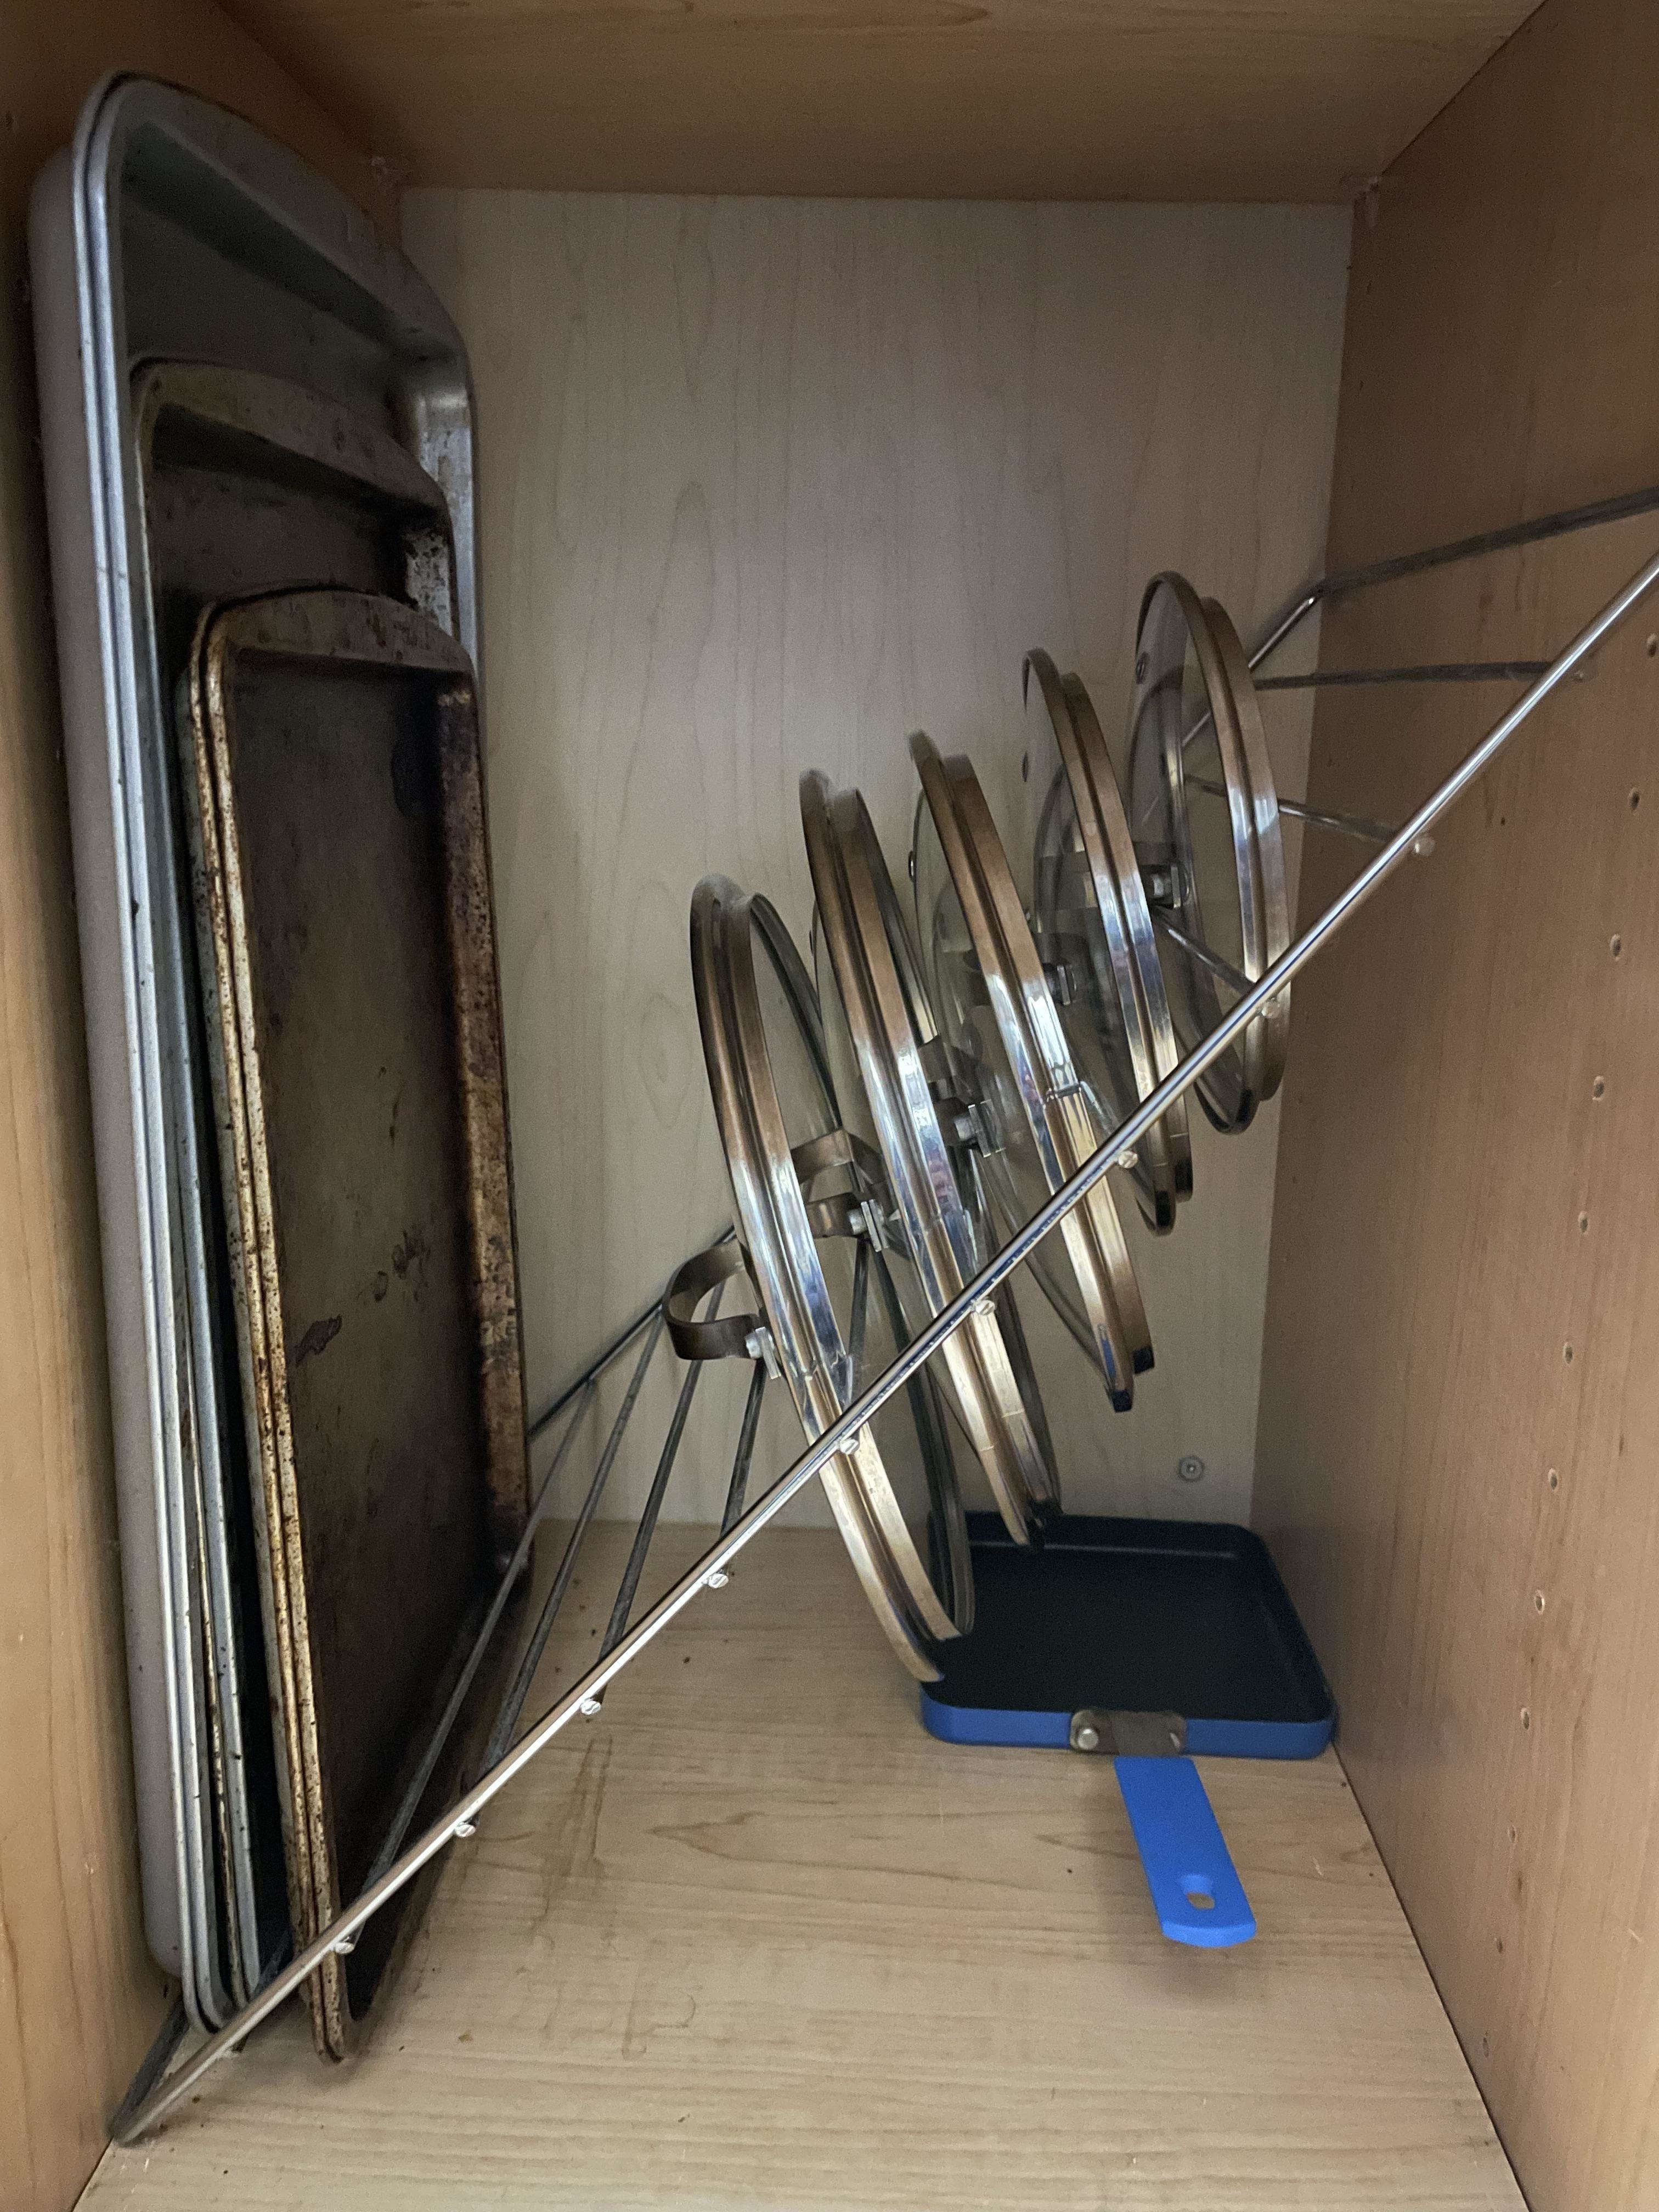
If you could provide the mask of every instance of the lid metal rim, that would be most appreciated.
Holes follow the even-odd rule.
[[[745,1255],[799,1413],[810,1437],[820,1434],[842,1409],[835,1377],[848,1360],[793,1164],[762,1027],[750,932],[750,901],[728,878],[705,877],[693,896],[691,936],[694,981],[705,1056]],[[849,1492],[836,1516],[845,1539],[854,1522],[863,1535],[848,1547],[864,1587],[904,1664],[921,1680],[937,1672],[929,1646],[954,1638],[957,1628],[941,1604],[906,1525],[872,1434],[868,1429],[835,1463]]]
[[[1183,576],[1168,570],[1153,577],[1144,593],[1137,635],[1137,660],[1147,620],[1160,592],[1167,592],[1178,608],[1200,672],[1220,757],[1231,842],[1243,950],[1241,970],[1259,976],[1262,938],[1259,854],[1255,844],[1253,802],[1231,693],[1209,617],[1199,596]],[[1239,1133],[1250,1124],[1261,1098],[1265,1042],[1259,1021],[1249,1024],[1233,1060],[1238,1072],[1237,1097],[1227,1103],[1212,1074],[1195,1086],[1206,1117],[1223,1133]],[[1162,732],[1161,748],[1174,836],[1178,841],[1189,818],[1184,754],[1184,731]],[[1213,1006],[1218,1022],[1222,1013],[1210,979],[1200,967],[1189,963],[1192,985],[1201,1006]],[[1182,869],[1190,880],[1193,870],[1188,853]],[[1201,913],[1189,920],[1200,923],[1194,934],[1203,935]]]
[[[1080,1161],[1072,1157],[1073,1115],[1089,1120],[1054,1008],[997,832],[970,763],[961,755],[945,759],[924,732],[916,732],[910,745],[929,811],[963,913],[1045,1176],[1055,1191]],[[1074,1273],[1113,1405],[1123,1411],[1133,1402],[1133,1376],[1150,1364],[1150,1339],[1132,1335],[1133,1317],[1145,1317],[1111,1193],[1103,1178],[1062,1223],[1062,1242]],[[1115,1243],[1125,1280],[1121,1303],[1111,1266]]]
[[[1053,1152],[1065,1181],[1091,1156],[1105,1131],[1098,1130],[1077,1072],[1000,839],[976,774],[964,756],[953,756],[944,765],[980,886],[988,902],[998,945],[1017,975],[1038,1057]],[[1089,1194],[1066,1222],[1073,1253],[1087,1252],[1086,1274],[1079,1268],[1079,1286],[1096,1294],[1102,1348],[1127,1352],[1127,1364],[1108,1376],[1123,1411],[1133,1400],[1133,1376],[1152,1367],[1153,1354],[1145,1306],[1113,1193],[1103,1180]]]
[[[1126,882],[1110,833],[1109,810],[1100,787],[1103,768],[1107,786],[1115,796],[1117,784],[1086,692],[1075,675],[1062,678],[1048,653],[1037,648],[1026,656],[1024,681],[1036,674],[1071,795],[1100,925],[1107,939],[1114,992],[1120,1011],[1139,1104],[1176,1062],[1161,969],[1152,955],[1156,994],[1149,992],[1146,960],[1152,931],[1137,862]],[[1143,1216],[1158,1234],[1173,1229],[1176,1202],[1191,1192],[1190,1139],[1183,1098],[1146,1132],[1134,1185]],[[1100,750],[1095,757],[1087,738],[1091,732]]]
[[[1250,794],[1261,904],[1264,962],[1269,965],[1284,954],[1291,940],[1290,902],[1280,813],[1258,696],[1238,632],[1224,607],[1213,599],[1204,602],[1212,624],[1224,674],[1231,696]],[[1261,1099],[1273,1097],[1282,1081],[1288,1050],[1291,994],[1288,989],[1276,996],[1258,1018],[1264,1042]]]
[[[854,790],[835,792],[821,772],[812,771],[800,781],[802,818],[819,919],[891,1187],[930,1311],[936,1314],[957,1294],[976,1265],[972,1227],[936,1111],[891,940],[877,872],[886,869],[863,798]],[[1047,1502],[1053,1486],[994,1313],[974,1316],[944,1346],[944,1358],[966,1429],[1010,1534],[1028,1544],[1039,1501]]]
[[[1073,673],[1063,678],[1079,763],[1096,812],[1107,862],[1121,907],[1143,1004],[1151,1049],[1154,1086],[1175,1070],[1181,1057],[1168,1000],[1167,988],[1122,790],[1091,697],[1080,678]],[[1176,1196],[1183,1201],[1192,1195],[1192,1158],[1188,1103],[1184,1095],[1173,1102],[1158,1125],[1166,1133]]]

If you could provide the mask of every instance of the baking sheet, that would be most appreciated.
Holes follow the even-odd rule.
[[[175,1579],[174,1620],[185,1771],[185,1869],[199,2010],[210,2021],[226,2017],[225,1990],[241,2002],[286,1939],[288,1922],[281,1830],[289,1815],[264,1717],[270,1705],[256,1562],[264,1529],[241,1505],[248,1479],[240,1407],[216,1142],[204,1114],[205,1037],[192,928],[179,927],[177,863],[172,836],[158,839],[157,869],[174,889],[158,906],[161,1034],[167,1058],[177,1199],[171,1211],[182,1255],[174,1285],[187,1363],[179,1458],[197,1538],[179,1555],[195,1571]],[[447,514],[441,489],[392,439],[344,404],[264,373],[191,362],[152,362],[135,373],[131,398],[149,605],[154,611],[158,691],[185,668],[199,611],[209,601],[282,584],[334,582],[404,593],[445,628],[453,626],[457,585]],[[156,810],[170,830],[177,796],[170,789]]]
[[[200,846],[198,919],[223,1054],[216,1065],[240,1327],[254,1386],[250,1444],[265,1502],[293,1823],[289,1889],[296,1933],[306,1941],[356,1892],[528,1515],[528,1490],[501,1041],[475,691],[466,654],[434,623],[392,599],[326,590],[258,599],[201,618],[185,721]],[[332,1958],[311,1988],[319,2045],[345,2056],[406,1907],[393,1905],[345,1962]],[[465,1731],[453,1741],[427,1790],[434,1809],[452,1795],[470,1748]]]
[[[145,356],[179,356],[275,373],[350,405],[422,461],[444,491],[457,539],[455,626],[476,655],[471,394],[464,352],[452,324],[407,263],[377,239],[360,211],[307,166],[236,118],[172,88],[131,77],[105,80],[84,106],[74,146],[42,173],[32,210],[32,275],[100,1197],[147,1936],[157,1960],[179,1974],[198,2017],[209,1970],[196,1970],[181,1810],[199,1771],[185,1738],[191,1698],[178,1670],[192,1642],[179,1612],[186,1581],[179,1441],[189,1419],[191,1347],[179,1338],[179,1316],[198,1303],[174,1280],[190,1264],[178,1218],[190,1180],[167,1100],[179,1073],[164,1048],[169,927],[178,908],[164,793],[170,749],[168,683],[149,593],[132,410],[131,371]]]

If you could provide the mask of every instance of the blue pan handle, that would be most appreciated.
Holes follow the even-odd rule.
[[[1115,1761],[1116,1775],[1164,1936],[1173,1942],[1204,1948],[1222,1948],[1251,1940],[1257,1929],[1254,1915],[1194,1764],[1188,1758],[1118,1756]]]

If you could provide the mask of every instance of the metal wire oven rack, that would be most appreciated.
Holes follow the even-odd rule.
[[[1063,1186],[757,1500],[746,1501],[767,1367],[757,1355],[742,1416],[720,1534],[691,1567],[631,1626],[630,1616],[702,1367],[692,1362],[684,1376],[597,1660],[520,1737],[512,1740],[555,1620],[574,1578],[580,1547],[601,1502],[665,1325],[660,1298],[640,1311],[531,1422],[532,1441],[569,1415],[552,1461],[537,1491],[528,1523],[422,1762],[390,1822],[362,1892],[234,2016],[117,2122],[118,2141],[137,2141],[331,1954],[349,1953],[368,1921],[453,1839],[475,1833],[479,1814],[574,1717],[598,1714],[609,1684],[702,1591],[721,1589],[735,1557],[922,1367],[978,1304],[995,1292],[1125,1152],[1131,1150],[1405,860],[1432,851],[1432,826],[1480,776],[1540,705],[1573,676],[1659,582],[1657,550],[1553,659],[1442,663],[1263,678],[1261,690],[1420,682],[1523,681],[1528,688],[1406,822],[1395,828],[1280,801],[1286,816],[1374,842],[1380,848],[1349,884]],[[514,1677],[501,1705],[479,1777],[438,1821],[406,1844],[416,1809],[530,1552],[532,1539],[603,1374],[643,1337],[635,1364]],[[1433,568],[1659,511],[1659,488],[1650,488],[1322,579],[1285,608],[1249,658],[1257,670],[1325,601]]]

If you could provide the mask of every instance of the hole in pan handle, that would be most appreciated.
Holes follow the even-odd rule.
[[[1255,1919],[1195,1765],[1187,1758],[1118,1756],[1113,1764],[1163,1934],[1172,1942],[1200,1948],[1222,1948],[1249,1941],[1256,1932]]]

